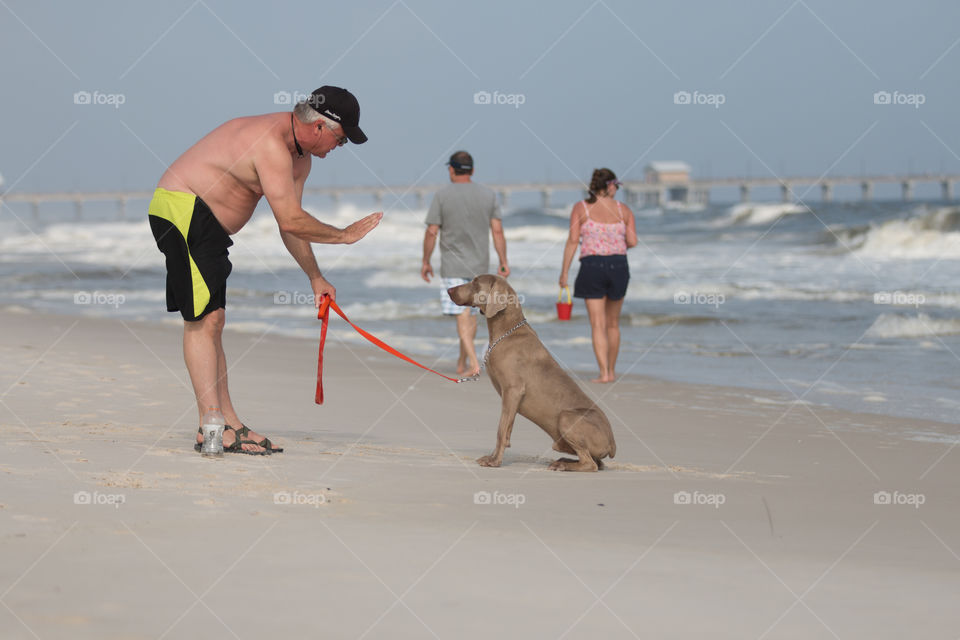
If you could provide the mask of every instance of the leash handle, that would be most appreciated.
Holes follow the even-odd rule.
[[[322,381],[323,363],[323,357],[327,331],[329,320],[329,308],[330,300],[329,296],[323,295],[320,306],[318,310],[318,319],[322,321],[321,334],[319,345],[318,362],[317,383],[315,395],[315,403],[322,406],[324,398]]]
[[[449,377],[422,364],[405,355],[350,321],[334,300],[324,294],[318,312],[318,319],[322,321],[321,335],[319,347],[317,385],[315,397],[315,404],[323,404],[322,372],[323,366],[323,355],[329,318],[329,312],[331,308],[357,332],[373,344],[393,355],[414,365],[448,380],[457,383],[468,380]]]

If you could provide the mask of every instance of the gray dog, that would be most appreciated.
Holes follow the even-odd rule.
[[[616,452],[614,436],[608,419],[552,357],[524,318],[517,295],[504,278],[492,275],[481,275],[471,282],[448,290],[451,299],[458,305],[477,307],[486,318],[491,342],[484,359],[487,372],[494,387],[503,400],[495,450],[490,455],[479,458],[478,463],[483,466],[500,467],[505,447],[510,447],[510,437],[517,412],[541,427],[554,441],[553,450],[578,456],[577,460],[562,458],[550,464],[549,470],[580,471],[596,471],[603,468],[603,457],[613,458]]]

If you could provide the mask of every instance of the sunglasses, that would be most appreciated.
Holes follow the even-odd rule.
[[[340,147],[344,146],[348,142],[348,138],[345,136],[338,135],[331,127],[327,126],[327,127],[336,138],[337,140],[337,146]],[[323,124],[318,124],[318,128],[322,128]]]
[[[619,180],[612,180],[607,182],[608,185],[613,185],[619,188],[623,185],[622,184]]]

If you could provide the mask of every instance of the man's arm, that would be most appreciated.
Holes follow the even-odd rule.
[[[439,225],[433,224],[427,226],[424,238],[423,249],[423,260],[421,270],[421,276],[426,282],[430,282],[430,278],[434,275],[430,262],[431,258],[439,231]]]
[[[320,300],[323,295],[328,295],[334,300],[336,296],[336,290],[322,275],[318,265],[310,242],[281,229],[280,234],[285,247],[307,276],[313,290],[315,307],[319,308]],[[306,170],[294,178],[294,187],[298,202],[302,200],[302,195],[306,177],[309,172],[309,165]]]
[[[319,308],[320,298],[324,295],[328,295],[334,300],[336,296],[336,289],[322,276],[310,243],[289,233],[281,231],[280,234],[286,248],[307,276],[313,289],[315,306]]]
[[[303,210],[301,204],[302,182],[298,193],[293,174],[294,170],[292,157],[283,144],[278,141],[266,141],[255,159],[255,167],[260,180],[260,185],[276,218],[281,233],[287,233],[308,242],[339,244],[351,244],[361,239],[378,224],[382,216],[382,212],[377,212],[365,217],[342,229],[321,222]],[[306,158],[307,164],[302,176],[303,181],[309,173],[311,160]]]
[[[510,273],[510,269],[508,265],[507,258],[506,242],[501,220],[498,218],[491,218],[490,225],[494,247],[499,259],[499,267],[498,274],[504,277],[508,277]]]

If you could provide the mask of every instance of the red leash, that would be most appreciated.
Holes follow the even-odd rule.
[[[351,322],[335,302],[325,295],[322,299],[317,318],[322,321],[321,335],[319,346],[317,384],[315,399],[316,404],[323,404],[323,392],[322,376],[323,364],[323,355],[329,318],[329,309],[331,308],[357,332],[375,345],[397,357],[428,371],[454,382],[460,382],[460,379],[450,377],[436,371],[414,360],[400,352]]]

